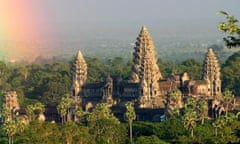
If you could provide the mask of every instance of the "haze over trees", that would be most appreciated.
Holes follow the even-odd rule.
[[[90,112],[85,112],[80,109],[75,111],[78,118],[77,122],[71,122],[70,117],[70,109],[72,101],[69,96],[69,92],[71,85],[70,75],[71,64],[67,62],[56,62],[52,64],[38,65],[39,64],[21,65],[8,65],[0,60],[0,98],[2,99],[3,93],[10,90],[17,91],[21,107],[26,108],[26,113],[29,119],[29,123],[24,123],[23,117],[18,117],[17,119],[9,118],[11,114],[7,108],[3,107],[1,110],[1,118],[10,120],[1,125],[0,134],[0,143],[18,144],[22,143],[29,144],[35,143],[39,144],[54,143],[58,144],[65,143],[69,144],[73,143],[96,144],[121,144],[128,143],[145,144],[156,143],[156,144],[173,143],[239,143],[240,139],[239,135],[240,129],[240,125],[239,114],[234,114],[229,111],[229,103],[233,100],[233,96],[240,96],[239,85],[240,82],[239,73],[240,52],[236,52],[226,60],[222,67],[223,98],[226,105],[227,105],[225,115],[221,115],[214,119],[208,119],[208,105],[205,101],[188,98],[184,106],[181,106],[181,91],[173,91],[169,93],[169,97],[168,113],[172,116],[160,123],[142,122],[134,121],[136,118],[134,107],[132,103],[127,103],[125,116],[128,123],[122,123],[115,117],[106,103],[100,103]],[[89,69],[88,83],[101,81],[109,75],[113,76],[118,75],[127,80],[132,64],[130,60],[126,61],[122,57],[117,57],[110,59],[92,58],[86,58]],[[180,63],[176,63],[173,61],[168,61],[164,62],[159,59],[159,66],[164,76],[182,72],[187,72],[194,79],[202,79],[202,63],[195,59],[187,59]],[[56,107],[62,119],[62,126],[52,122],[43,122],[38,119],[39,115],[43,114],[45,110],[45,106],[52,107]],[[236,24],[237,20],[226,13],[221,13],[227,16],[228,23],[221,23],[220,26],[223,31],[239,35],[239,29]],[[238,38],[231,36],[224,39],[228,46],[239,46]],[[170,102],[179,104],[179,107],[171,107]]]

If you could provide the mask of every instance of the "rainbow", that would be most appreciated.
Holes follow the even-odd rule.
[[[23,58],[29,60],[34,58],[43,52],[38,43],[42,40],[47,39],[47,25],[45,21],[44,14],[44,8],[39,7],[41,1],[29,0],[0,0],[0,61],[2,56],[5,59],[21,59]]]

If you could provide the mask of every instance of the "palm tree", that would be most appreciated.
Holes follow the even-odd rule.
[[[184,106],[185,112],[190,111],[195,111],[196,109],[196,105],[197,107],[196,102],[197,101],[193,98],[188,98]]]
[[[194,134],[193,133],[194,129],[196,126],[197,115],[195,111],[187,111],[189,112],[185,113],[183,121],[184,123],[184,127],[191,132],[191,136],[192,138]]]
[[[12,120],[10,121],[5,122],[2,126],[2,128],[6,135],[8,136],[9,144],[13,144],[13,135],[16,133],[17,129],[16,122]]]
[[[66,109],[63,102],[60,102],[58,106],[57,105],[57,110],[60,115],[60,116],[62,120],[62,126],[65,122],[65,117],[67,113]]]
[[[39,102],[35,104],[34,107],[34,113],[38,115],[41,114],[43,114],[45,110],[45,106],[41,103]]]
[[[124,105],[126,106],[126,111],[125,115],[129,124],[129,128],[130,140],[130,144],[132,144],[132,126],[133,120],[137,119],[136,118],[136,114],[134,109],[133,104],[132,102],[128,102]]]
[[[89,113],[84,111],[83,111],[81,107],[77,107],[79,108],[75,109],[74,113],[76,121],[78,121],[80,123],[85,119],[83,118],[87,118],[85,116]]]
[[[34,105],[28,105],[26,109],[26,113],[29,119],[29,121],[33,121],[31,120],[35,119],[34,109]]]
[[[11,116],[11,110],[5,105],[7,104],[3,104],[1,112],[3,119],[4,123],[6,121],[8,121],[12,119]]]
[[[17,117],[16,122],[17,132],[22,133],[23,133],[24,129],[25,131],[26,122],[25,122],[23,117]]]
[[[185,113],[183,117],[184,127],[188,130],[190,130],[191,134],[192,138],[193,136],[193,131],[196,126],[197,115],[196,110],[196,100],[193,98],[188,98],[184,106]]]
[[[69,96],[65,96],[67,97],[62,97],[62,98],[58,106],[57,107],[58,112],[62,118],[62,125],[65,121],[69,121],[71,120],[70,113],[70,109],[72,105],[73,101]]]
[[[212,123],[214,124],[212,124],[215,129],[215,136],[219,135],[218,134],[218,130],[220,129],[223,129],[227,122],[225,118],[225,116],[220,116],[215,120],[216,121]]]
[[[234,94],[233,96],[232,91],[227,90],[223,92],[223,95],[224,101],[226,104],[226,115],[228,115],[229,107],[229,103],[230,105],[234,98]]]
[[[167,105],[167,114],[172,115],[174,114],[179,115],[179,109],[182,108],[182,95],[181,91],[177,89],[178,90],[174,90],[170,92],[169,92],[168,96]]]
[[[207,101],[203,100],[200,100],[198,103],[197,107],[200,120],[201,120],[201,124],[205,124],[204,123],[205,118],[208,116],[208,105]]]

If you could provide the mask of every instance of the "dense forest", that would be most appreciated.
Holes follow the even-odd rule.
[[[36,64],[7,64],[0,61],[0,81],[1,99],[5,91],[13,90],[17,92],[18,97],[21,107],[27,109],[27,113],[31,115],[31,122],[27,125],[23,124],[17,119],[3,125],[0,131],[0,143],[8,143],[8,138],[13,138],[14,143],[45,143],[113,143],[129,143],[130,140],[128,136],[129,126],[126,118],[126,123],[122,123],[112,114],[110,109],[104,104],[99,105],[90,113],[79,110],[78,113],[79,116],[78,123],[69,122],[67,118],[67,113],[61,114],[61,102],[68,101],[65,96],[70,94],[71,80],[71,66],[72,62],[67,62],[59,61],[51,64],[46,64],[42,65]],[[183,111],[178,114],[171,117],[165,121],[160,123],[142,122],[133,121],[132,126],[133,142],[137,144],[143,144],[152,143],[156,144],[165,143],[225,143],[229,142],[236,143],[240,141],[239,135],[240,123],[238,115],[230,113],[225,116],[221,116],[216,119],[205,120],[204,124],[201,120],[201,114],[197,102],[190,101],[184,107]],[[101,81],[109,75],[120,75],[123,79],[127,79],[131,70],[132,60],[125,60],[120,57],[109,59],[91,58],[85,57],[88,67],[88,83]],[[240,75],[239,65],[240,59],[240,52],[237,52],[228,58],[221,68],[222,91],[231,90],[235,96],[240,96],[238,85],[240,82],[239,74]],[[160,69],[164,77],[175,73],[188,72],[192,79],[202,79],[202,63],[194,59],[188,59],[179,64],[172,61],[163,62],[160,58],[158,62]],[[37,120],[37,115],[44,112],[44,106],[57,106],[62,119],[65,115],[65,120],[62,125],[50,122],[43,123]],[[31,113],[28,111],[31,107],[35,107]]]
[[[53,106],[59,103],[61,97],[67,94],[70,94],[71,80],[71,66],[72,62],[66,62],[60,61],[49,64],[40,65],[38,64],[31,64],[25,65],[20,63],[16,64],[7,64],[1,61],[0,62],[0,86],[1,96],[6,91],[12,90],[16,91],[19,99],[20,105],[24,107],[29,104],[35,103],[37,101],[49,106]],[[88,66],[88,83],[101,81],[105,79],[108,75],[112,76],[119,75],[125,79],[127,79],[132,67],[132,59],[126,60],[120,57],[109,59],[92,58],[86,57],[86,61]],[[240,52],[236,52],[226,60],[221,69],[222,91],[224,91],[228,89],[232,91],[235,96],[240,96],[240,92],[238,87],[240,71],[239,68]],[[192,79],[202,79],[202,63],[194,59],[188,59],[179,64],[173,61],[169,61],[163,62],[160,58],[158,61],[160,70],[165,78],[169,75],[179,73],[186,72],[190,75]]]
[[[107,105],[103,103],[96,106],[91,113],[81,111],[75,112],[78,117],[77,122],[65,121],[62,125],[51,122],[43,122],[35,117],[29,124],[22,121],[23,117],[19,117],[15,120],[6,122],[1,126],[0,133],[0,143],[7,144],[9,138],[10,143],[21,144],[30,144],[34,143],[39,144],[72,144],[70,143],[78,144],[125,144],[129,143],[140,144],[156,144],[179,143],[185,144],[200,143],[216,144],[219,143],[239,143],[240,139],[239,135],[240,129],[239,113],[235,114],[230,113],[227,115],[220,116],[215,119],[208,119],[205,117],[202,122],[202,114],[203,110],[195,103],[193,99],[189,99],[184,106],[182,114],[176,114],[162,122],[146,122],[134,121],[135,117],[135,111],[127,106],[126,116],[126,122],[121,123],[111,112]],[[131,133],[128,132],[131,128]]]

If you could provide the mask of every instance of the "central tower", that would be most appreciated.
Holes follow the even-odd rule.
[[[73,81],[72,86],[72,96],[75,97],[79,97],[80,95],[80,94],[82,87],[85,83],[87,79],[87,65],[83,57],[81,52],[79,50],[74,61],[72,68],[72,83]]]
[[[159,68],[157,64],[157,60],[155,51],[155,47],[151,37],[146,27],[147,26],[143,26],[138,37],[137,38],[136,46],[134,48],[133,59],[133,63],[132,72],[130,76],[130,82],[137,83],[139,83],[139,95],[140,93],[139,102],[139,107],[144,108],[152,108],[159,107],[160,94],[159,89],[159,85],[158,81],[162,78]]]

